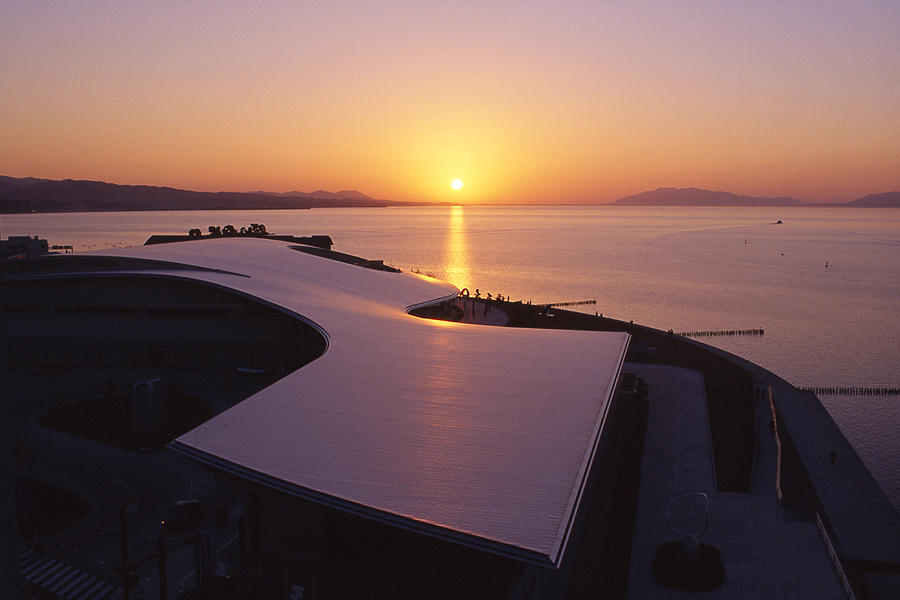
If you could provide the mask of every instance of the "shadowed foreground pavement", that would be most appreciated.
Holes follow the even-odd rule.
[[[846,596],[826,547],[815,523],[786,520],[775,492],[775,447],[764,421],[757,419],[757,437],[760,446],[751,493],[717,493],[702,376],[697,372],[675,367],[630,364],[624,369],[644,379],[649,387],[649,411],[628,587],[628,599],[663,598],[785,598],[802,599],[841,598]],[[725,569],[725,584],[712,592],[689,592],[668,589],[655,582],[651,566],[657,546],[680,538],[667,524],[666,507],[678,495],[705,492],[709,497],[709,528],[698,540],[720,549]]]

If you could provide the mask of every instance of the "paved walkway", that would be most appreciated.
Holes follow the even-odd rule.
[[[780,415],[779,430],[789,434],[806,469],[825,518],[833,530],[832,541],[845,564],[855,565],[874,599],[900,599],[900,520],[898,514],[839,428],[815,395],[773,381],[772,396]]]
[[[649,387],[649,412],[628,585],[628,599],[739,598],[805,599],[842,598],[847,597],[815,523],[786,521],[775,494],[774,477],[774,442],[767,429],[768,420],[757,418],[757,433],[760,444],[752,493],[716,493],[705,397],[702,375],[697,372],[674,367],[628,364],[624,370],[644,379]],[[709,498],[709,528],[699,539],[721,550],[726,579],[723,587],[711,592],[687,592],[667,589],[654,581],[651,567],[656,548],[663,542],[674,541],[682,537],[672,531],[666,521],[666,507],[678,495],[705,492]],[[683,530],[703,526],[702,511],[695,500],[683,502],[685,509],[679,520]]]
[[[851,560],[885,564],[895,575],[900,567],[900,523],[897,512],[880,489],[870,473],[826,410],[812,393],[793,390],[784,386],[773,386],[773,398],[781,417],[780,426],[790,433],[817,494],[841,544],[843,554]],[[830,459],[833,450],[835,461]]]

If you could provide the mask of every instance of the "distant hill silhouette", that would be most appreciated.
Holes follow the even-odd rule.
[[[354,190],[331,192],[320,190],[308,193],[296,191],[281,193],[259,191],[251,192],[201,192],[165,187],[122,185],[86,180],[54,180],[0,176],[0,214],[37,212],[158,211],[182,210],[297,209],[335,207],[368,207],[434,205],[446,204],[404,202],[376,199]],[[695,207],[796,207],[813,206],[824,207],[900,207],[900,192],[889,192],[869,195],[849,203],[831,204],[804,203],[788,197],[764,198],[741,196],[726,192],[697,189],[660,188],[617,200],[613,205],[622,206]]]
[[[356,200],[366,202],[381,202],[356,190],[346,190],[338,192],[330,192],[322,190],[306,193],[297,191],[287,192],[280,194],[282,196],[291,196],[306,197],[321,200]]]
[[[59,181],[33,178],[16,178],[0,176],[0,213],[178,210],[269,209],[300,209],[326,207],[349,207],[403,205],[407,203],[378,200],[357,192],[344,192],[332,193],[321,191],[307,195],[297,192],[283,194],[260,192],[199,192],[165,187],[121,185],[96,181],[74,180]]]
[[[705,190],[694,188],[660,188],[656,190],[645,192],[620,199],[612,204],[622,206],[659,206],[682,207],[712,206],[723,207],[782,207],[803,206],[807,205],[795,199],[787,197],[768,198],[740,196],[726,192]]]
[[[872,194],[848,203],[849,206],[864,207],[900,207],[900,192],[885,192],[887,193]]]
[[[660,188],[619,199],[611,204],[619,206],[695,207],[850,207],[881,208],[900,207],[900,192],[889,192],[869,195],[847,203],[805,203],[789,197],[750,197],[737,195],[726,192],[705,190],[694,188]]]

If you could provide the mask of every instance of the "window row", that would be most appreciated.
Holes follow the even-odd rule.
[[[54,315],[111,315],[144,316],[175,316],[198,317],[237,317],[272,318],[280,316],[279,312],[267,307],[232,307],[226,308],[187,306],[161,306],[151,307],[129,306],[93,306],[71,305],[58,305],[52,307]],[[3,314],[47,314],[48,307],[43,305],[3,305]]]

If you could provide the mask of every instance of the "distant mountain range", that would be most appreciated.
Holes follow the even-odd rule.
[[[165,187],[121,185],[95,181],[0,177],[0,213],[176,210],[299,209],[333,207],[374,207],[419,205],[423,204],[376,199],[356,191],[329,192],[322,190],[307,193],[298,191],[282,193],[264,192],[199,192]],[[900,207],[900,192],[873,194],[847,203],[833,204],[809,204],[788,197],[768,198],[750,197],[693,188],[661,188],[617,200],[613,205],[622,206],[695,207],[804,207],[808,206],[831,207]]]
[[[900,192],[885,192],[887,193],[871,194],[846,204],[849,206],[866,207],[900,207]]]
[[[891,192],[869,195],[847,203],[815,204],[807,203],[788,197],[752,197],[736,195],[726,192],[705,190],[694,188],[660,188],[653,191],[649,191],[619,199],[612,205],[623,206],[693,207],[807,207],[811,206],[824,207],[900,207],[900,192]]]
[[[278,195],[285,197],[300,197],[311,198],[319,200],[353,200],[365,202],[380,202],[376,199],[354,190],[348,190],[337,192],[330,192],[322,190],[307,193],[296,191],[281,193],[266,192],[262,191],[254,193]]]
[[[121,185],[95,181],[73,180],[60,181],[30,178],[15,178],[0,176],[0,213],[177,210],[271,209],[302,209],[328,207],[378,207],[410,204],[401,202],[375,199],[355,191],[333,193],[321,191],[309,193],[293,192],[284,194],[261,192],[198,192],[165,187]]]

